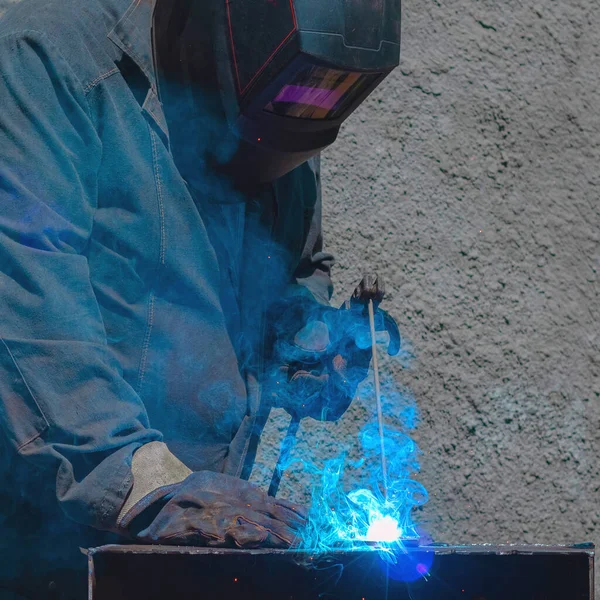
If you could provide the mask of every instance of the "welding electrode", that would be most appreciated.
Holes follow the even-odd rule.
[[[354,323],[358,313],[359,318],[368,317],[370,329],[370,340],[372,351],[373,369],[375,381],[375,391],[381,451],[382,483],[384,497],[387,499],[387,466],[385,452],[383,414],[381,400],[378,363],[376,347],[376,331],[387,331],[390,337],[387,351],[389,355],[397,355],[400,349],[401,341],[398,327],[393,318],[384,311],[379,309],[379,305],[384,298],[385,290],[382,279],[376,274],[369,274],[364,276],[349,300],[340,307],[340,315],[348,315]],[[276,496],[285,468],[289,462],[295,443],[300,424],[301,416],[294,414],[282,444],[278,460],[274,470],[268,492],[270,496]]]
[[[369,312],[369,319],[371,336],[373,369],[377,412],[378,425],[380,441],[380,452],[382,472],[382,480],[384,497],[387,501],[388,492],[387,483],[387,467],[385,451],[385,442],[383,424],[383,414],[381,400],[376,340],[375,335],[375,326],[373,300],[369,300],[368,308]]]
[[[366,275],[360,283],[353,296],[353,300],[362,304],[367,303],[370,331],[372,354],[372,360],[376,402],[378,427],[380,442],[380,456],[382,472],[382,482],[384,498],[387,500],[388,493],[387,480],[387,466],[385,450],[385,444],[383,416],[380,387],[379,370],[377,352],[375,318],[375,310],[379,304],[383,299],[385,292],[383,281],[376,275]]]

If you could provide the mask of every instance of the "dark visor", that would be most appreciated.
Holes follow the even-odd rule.
[[[276,97],[263,110],[282,116],[292,117],[304,119],[335,119],[340,117],[367,88],[371,87],[381,75],[380,73],[363,73],[343,71],[319,66],[309,66],[297,72],[291,82],[283,86]]]

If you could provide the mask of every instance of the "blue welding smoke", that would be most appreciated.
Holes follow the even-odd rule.
[[[345,366],[340,372],[352,400],[354,385],[367,378],[354,402],[359,402],[370,417],[358,435],[360,448],[358,454],[347,447],[339,447],[335,454],[320,464],[311,456],[312,449],[290,443],[290,432],[283,443],[276,476],[292,471],[303,472],[303,483],[310,482],[310,513],[307,527],[298,546],[310,553],[322,555],[335,551],[377,547],[387,561],[396,562],[409,544],[418,542],[420,535],[413,517],[414,509],[426,503],[428,496],[425,488],[412,477],[419,471],[419,449],[408,433],[416,427],[418,419],[414,399],[393,377],[389,362],[394,361],[396,366],[406,367],[411,355],[404,341],[397,356],[384,359],[381,376],[382,404],[385,423],[382,428],[383,443],[376,417],[376,397],[370,377],[371,340],[368,322],[363,310],[326,309],[314,303],[302,306],[296,301],[279,313],[275,335],[279,358],[284,355],[288,364],[297,360],[305,340],[293,335],[301,323],[311,323],[309,341],[316,347],[322,345],[317,334],[322,330],[331,332],[328,340],[332,348],[341,347]],[[321,359],[317,358],[312,366],[306,358],[302,367],[303,378],[292,377],[292,386],[276,361],[268,369],[264,389],[272,397],[273,405],[292,412],[301,397],[304,414],[319,420],[338,420],[348,407],[334,387],[321,387]],[[335,370],[335,357],[327,377],[329,382],[338,377],[339,389],[345,389]],[[387,473],[383,472],[382,445],[387,464]],[[336,443],[355,445],[348,439],[341,438]],[[314,396],[317,401],[313,411],[311,400]]]
[[[384,445],[387,458],[387,495],[384,491],[380,452],[379,428],[377,421],[370,421],[362,430],[359,437],[363,455],[359,461],[351,461],[346,451],[326,461],[320,470],[303,463],[314,478],[308,524],[298,547],[312,554],[323,556],[337,551],[370,550],[378,552],[387,577],[404,582],[412,582],[427,576],[432,566],[434,554],[417,549],[423,532],[414,519],[414,509],[426,503],[428,499],[427,490],[412,477],[419,469],[418,457],[420,452],[414,441],[403,431],[396,427],[384,426]],[[413,405],[399,410],[396,415],[408,431],[416,425],[416,411]],[[389,396],[386,405],[390,406]]]
[[[308,552],[321,555],[342,550],[377,549],[398,578],[406,581],[424,576],[431,565],[422,557],[416,561],[408,559],[407,546],[417,544],[420,538],[420,531],[414,519],[414,509],[427,503],[428,495],[424,487],[412,477],[419,471],[419,449],[408,433],[417,426],[418,419],[414,399],[397,385],[392,376],[385,375],[382,386],[383,392],[382,400],[386,423],[383,427],[383,445],[387,462],[387,486],[384,485],[379,428],[375,415],[375,400],[373,386],[368,383],[362,387],[358,399],[372,416],[359,433],[360,459],[353,459],[349,448],[344,448],[318,466],[300,451],[294,453],[286,467],[290,468],[295,463],[312,480],[309,520],[298,547]],[[408,352],[404,350],[394,360],[406,366]]]
[[[397,551],[403,551],[406,542],[417,541],[420,536],[412,516],[413,509],[424,504],[428,498],[425,488],[411,477],[418,469],[417,458],[419,451],[415,443],[404,433],[385,427],[384,431],[388,473],[387,497],[383,492],[381,463],[379,453],[380,443],[377,423],[368,423],[361,432],[361,439],[364,456],[358,463],[349,461],[345,452],[325,462],[322,469],[317,472],[318,478],[313,486],[308,528],[304,531],[301,547],[310,552],[325,553],[337,550],[350,550],[364,547],[368,544],[378,544],[384,556],[392,558]],[[352,478],[350,486],[344,480],[344,474],[348,466],[363,473],[359,479]]]

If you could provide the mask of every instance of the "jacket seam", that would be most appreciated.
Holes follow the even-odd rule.
[[[5,340],[0,336],[0,341],[6,349],[22,381],[35,404],[38,411],[45,424],[45,426],[32,437],[17,446],[17,452],[21,453],[21,450],[39,438],[49,427],[49,423],[34,394],[27,382],[19,366],[17,361]]]
[[[115,74],[119,73],[119,70],[116,66],[108,71],[98,76],[86,85],[83,89],[84,96],[86,96],[102,81]]]
[[[29,34],[35,34],[46,41],[52,49],[60,58],[78,85],[85,101],[85,108],[88,116],[93,123],[93,121],[90,106],[85,93],[83,84],[80,78],[76,74],[71,66],[58,47],[44,32],[34,29],[25,29],[11,33],[10,33],[0,37],[0,39],[15,38]]]
[[[51,49],[55,52],[78,85],[81,92],[84,106],[83,107],[97,136],[99,135],[92,113],[91,107],[82,81],[77,75],[70,64],[57,46],[45,33],[35,29],[26,29],[11,33],[0,37],[0,39],[10,38],[14,38],[28,34],[34,34],[45,40],[49,45]],[[87,244],[91,238],[92,232],[90,228]],[[94,209],[97,209],[98,201],[96,196]],[[78,253],[83,255],[83,251]]]
[[[165,121],[164,117],[159,116],[155,111],[147,107],[145,108],[152,117],[158,126],[160,130],[164,135],[168,147],[170,142],[169,139],[168,128]],[[163,129],[163,123],[165,124]],[[154,91],[151,92],[154,93]]]
[[[154,315],[155,297],[154,290],[152,290],[150,296],[147,313],[147,317],[146,330],[144,338],[138,371],[138,383],[136,392],[141,398],[141,391],[145,375],[149,345],[154,322]]]
[[[150,293],[147,316],[147,322],[138,372],[138,379],[137,392],[140,397],[146,370],[148,353],[154,321],[156,293],[156,289],[160,276],[160,269],[165,263],[165,236],[164,204],[162,190],[162,180],[160,174],[156,136],[148,124],[151,143],[158,203],[160,224],[160,241],[159,258],[155,280]]]

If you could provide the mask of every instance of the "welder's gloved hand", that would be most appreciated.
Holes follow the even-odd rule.
[[[277,373],[279,381],[274,399],[274,405],[285,409],[293,416],[298,418],[311,417],[318,420],[334,421],[340,418],[350,406],[358,385],[367,377],[372,354],[370,346],[366,349],[359,349],[351,338],[340,339],[332,343],[333,332],[324,320],[312,320],[299,330],[289,344],[280,344],[278,357],[281,362]]]
[[[358,385],[367,377],[372,356],[369,323],[362,310],[336,309],[322,305],[306,297],[284,299],[272,307],[270,321],[272,356],[266,387],[273,407],[283,408],[294,417],[300,419],[308,416],[320,420],[334,421],[340,418],[351,404]]]
[[[119,516],[118,526],[121,532],[140,543],[249,548],[267,547],[272,548],[287,548],[294,542],[306,521],[306,510],[284,500],[269,497],[254,484],[227,475],[206,471],[192,472],[160,442],[153,442],[139,448],[133,456],[132,468],[135,483]]]

